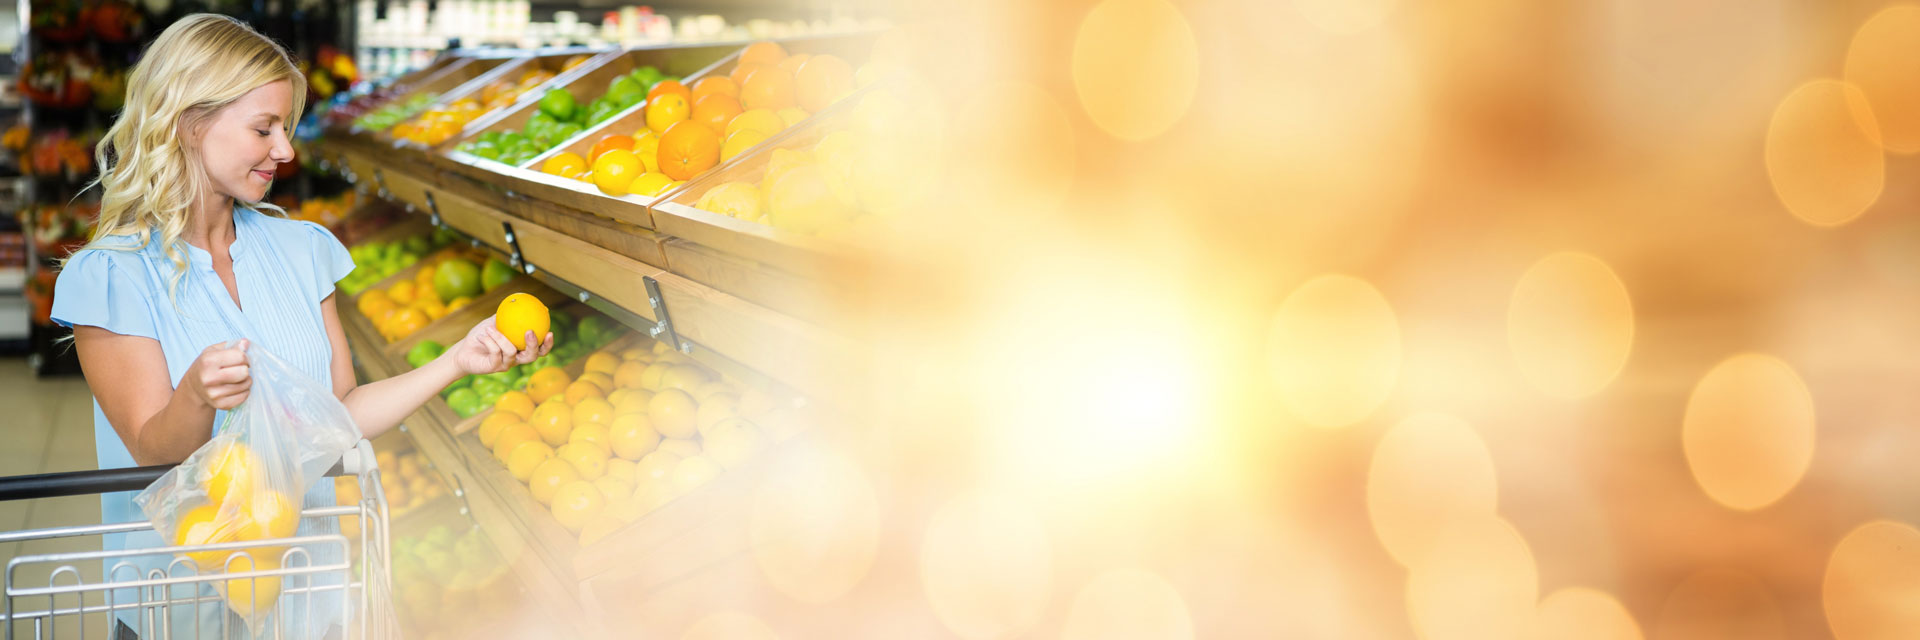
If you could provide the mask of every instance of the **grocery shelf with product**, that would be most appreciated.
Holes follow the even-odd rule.
[[[822,366],[848,344],[800,301],[816,288],[819,241],[762,226],[765,220],[715,205],[688,189],[759,179],[769,153],[796,145],[795,136],[845,119],[839,100],[858,95],[854,77],[879,34],[866,31],[775,40],[641,46],[580,55],[528,51],[450,90],[438,87],[449,72],[473,64],[457,54],[393,85],[406,88],[379,97],[387,105],[458,100],[481,84],[520,77],[518,69],[556,67],[554,76],[441,140],[405,140],[405,123],[330,118],[328,130],[302,150],[373,200],[391,202],[407,214],[350,248],[363,269],[342,284],[342,317],[363,379],[380,379],[423,364],[514,295],[524,294],[550,308],[558,349],[542,361],[456,384],[406,422],[418,450],[451,480],[469,512],[512,563],[512,573],[542,618],[572,621],[590,635],[630,629],[679,630],[700,612],[700,575],[732,575],[749,552],[748,491],[837,403],[849,402],[847,375]],[[681,162],[658,188],[628,194],[620,181],[582,182],[576,174],[597,169],[585,158],[627,153],[635,174],[655,174],[666,162]],[[683,203],[695,238],[663,234],[656,205]],[[711,148],[695,149],[696,161],[661,137],[672,126],[698,127]],[[685,553],[641,561],[634,554],[671,542]],[[721,148],[728,124],[741,117],[748,134]],[[775,247],[766,267],[752,255],[756,241]],[[699,109],[687,99],[720,95],[718,109]],[[570,155],[572,173],[555,170],[552,158]],[[364,102],[347,108],[365,113],[388,107]],[[817,73],[799,73],[812,58]]]

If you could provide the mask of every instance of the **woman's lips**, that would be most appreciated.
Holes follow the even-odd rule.
[[[264,180],[270,181],[274,178],[274,173],[270,171],[254,170],[252,173],[260,177]]]

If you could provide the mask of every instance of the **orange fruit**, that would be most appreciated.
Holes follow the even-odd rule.
[[[620,352],[619,356],[623,362],[628,361],[638,361],[643,363],[647,363],[651,361],[652,357],[645,349],[637,347],[630,347]]]
[[[555,456],[572,464],[583,480],[594,480],[604,475],[607,461],[611,456],[610,449],[603,445],[587,443],[571,443],[561,447]]]
[[[613,404],[597,396],[584,398],[574,405],[571,414],[571,419],[576,431],[585,426],[592,424],[605,425],[611,422],[615,416]]]
[[[431,320],[424,312],[410,307],[397,310],[387,321],[387,331],[396,338],[409,335],[425,327]]]
[[[530,347],[537,347],[539,342],[543,340],[550,329],[550,314],[546,306],[535,296],[524,293],[514,293],[504,298],[497,308],[495,316],[496,328],[518,349],[524,350]],[[527,333],[532,332],[534,344],[528,344]]]
[[[610,134],[603,137],[594,144],[587,157],[587,161],[592,161],[607,151],[615,149],[632,149],[634,144],[633,138],[622,134]],[[584,164],[578,170],[586,170]]]
[[[543,505],[549,504],[560,486],[580,480],[578,473],[571,464],[556,457],[550,457],[539,464],[533,471],[528,480],[529,488],[534,498]]]
[[[775,66],[789,73],[795,73],[802,65],[815,57],[810,54],[804,53],[795,53],[790,55]]]
[[[636,391],[632,389],[615,387],[615,389],[607,394],[605,399],[612,406],[617,407]]]
[[[693,100],[692,92],[678,80],[666,80],[655,84],[647,93],[647,101],[652,101],[664,95],[679,95],[690,104]]]
[[[662,386],[662,381],[665,373],[671,370],[674,365],[665,361],[658,361],[649,365],[643,372],[640,379],[642,388],[648,390],[659,390]]]
[[[776,69],[763,69],[754,73],[742,83],[740,101],[745,109],[765,109],[776,110],[797,106],[794,79],[792,74]]]
[[[645,118],[648,128],[656,134],[661,134],[671,125],[691,118],[691,106],[686,97],[675,94],[670,94],[649,101],[645,109]]]
[[[577,480],[561,485],[554,493],[550,506],[557,521],[571,532],[577,533],[604,508],[605,498],[593,484],[584,480]]]
[[[756,64],[777,65],[787,58],[788,54],[783,47],[776,43],[768,41],[762,41],[753,43],[744,48],[739,58],[740,64]]]
[[[541,437],[535,429],[525,424],[506,425],[496,437],[494,446],[492,451],[496,459],[504,463],[513,449],[526,442],[540,441]]]
[[[530,418],[536,405],[527,393],[517,390],[513,390],[501,394],[494,406],[497,413],[507,413],[515,415],[522,421]]]
[[[615,149],[604,152],[594,163],[592,170],[593,183],[604,193],[615,197],[626,195],[630,184],[642,173],[641,161],[631,150]]]
[[[852,70],[849,64],[836,56],[824,54],[809,59],[794,72],[795,93],[800,108],[813,112],[818,112],[844,97],[852,90]]]
[[[848,221],[853,214],[851,208],[834,192],[820,168],[814,165],[805,165],[785,171],[766,193],[768,222],[777,228],[810,234],[837,227]]]
[[[498,436],[505,427],[515,424],[523,424],[526,420],[515,413],[506,411],[495,411],[482,421],[477,430],[477,435],[483,446],[493,447]]]
[[[397,308],[398,304],[388,296],[385,291],[374,289],[363,293],[356,302],[356,306],[363,315],[372,318],[379,317],[381,311]]]
[[[585,371],[577,380],[587,382],[597,387],[601,391],[601,395],[605,396],[607,392],[615,388],[611,378],[608,374],[597,371]]]
[[[636,481],[635,462],[624,458],[616,457],[608,459],[605,477],[616,479],[631,485]]]
[[[613,453],[623,459],[637,461],[655,449],[660,439],[659,435],[652,427],[645,415],[636,413],[622,414],[613,419],[608,428],[607,442]]]
[[[538,370],[529,376],[526,390],[530,400],[537,405],[556,395],[562,395],[572,380],[565,371],[558,367],[550,366]],[[528,419],[532,418],[532,412],[528,412]]]
[[[554,450],[544,442],[527,441],[520,444],[509,454],[506,464],[511,475],[518,481],[527,482],[536,467],[554,455]]]
[[[628,394],[617,401],[612,401],[615,407],[614,414],[617,416],[637,413],[643,415],[648,412],[650,402],[654,394],[649,390],[636,388],[627,390]]]
[[[729,75],[729,79],[744,89],[744,85],[747,79],[756,72],[765,69],[777,69],[777,66],[770,64],[762,64],[742,63],[735,68]]]
[[[678,389],[667,389],[656,393],[649,403],[648,417],[651,425],[662,435],[669,438],[689,438],[697,433],[697,407],[692,398],[685,392]]]
[[[538,407],[528,424],[537,432],[542,440],[552,446],[560,446],[566,443],[572,424],[572,408],[556,399],[543,404]]]
[[[691,119],[706,126],[717,133],[724,132],[729,122],[744,111],[736,98],[728,95],[709,95],[696,102],[691,115]]]
[[[641,487],[657,484],[664,484],[668,482],[673,471],[685,456],[679,453],[661,450],[657,450],[644,456],[635,465],[636,484]]]
[[[628,390],[638,388],[640,384],[641,375],[647,367],[640,362],[630,360],[619,363],[613,374],[613,380],[616,387],[622,390]]]
[[[698,367],[687,365],[675,365],[663,374],[661,381],[662,387],[676,389],[686,392],[691,396],[695,390],[711,381],[703,370]]]
[[[610,451],[609,432],[604,422],[576,420],[576,425],[570,434],[568,444],[585,444]]]
[[[689,180],[719,163],[721,141],[718,133],[700,124],[681,122],[670,126],[662,134],[658,151],[661,172],[675,180]]]
[[[577,380],[569,384],[563,397],[566,404],[571,405],[576,405],[589,398],[604,398],[599,387],[589,382]]]
[[[724,76],[715,76],[702,79],[694,85],[691,96],[692,100],[696,106],[704,98],[711,95],[725,95],[737,97],[739,93],[739,87],[732,79]]]
[[[541,171],[546,174],[567,177],[571,177],[585,171],[587,167],[587,161],[577,154],[569,152],[562,152],[549,158],[542,164]]]
[[[724,133],[729,136],[741,130],[750,129],[761,131],[769,137],[780,132],[787,126],[782,118],[773,110],[762,109],[746,111],[729,122]]]
[[[711,481],[719,475],[723,469],[720,465],[709,457],[702,455],[695,455],[684,458],[676,467],[670,477],[670,481],[677,493],[685,494]]]
[[[588,356],[583,367],[584,371],[590,373],[598,373],[613,377],[620,362],[619,358],[613,354],[605,352],[596,352]]]

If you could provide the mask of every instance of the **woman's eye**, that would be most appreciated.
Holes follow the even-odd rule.
[[[265,130],[256,130],[259,136],[266,137],[270,135],[269,131]]]

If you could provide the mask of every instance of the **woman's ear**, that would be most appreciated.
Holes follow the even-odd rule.
[[[181,114],[176,126],[182,147],[190,151],[197,151],[206,132],[210,114],[198,109],[189,109]]]

